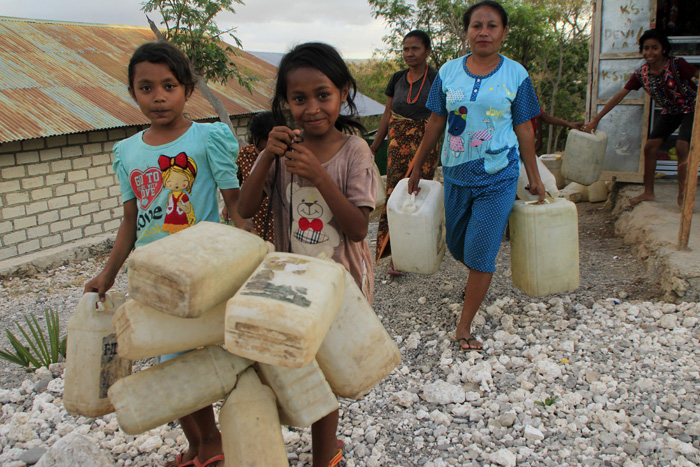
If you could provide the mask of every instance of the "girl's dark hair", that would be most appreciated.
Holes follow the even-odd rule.
[[[129,88],[133,90],[134,84],[134,69],[137,64],[142,62],[159,63],[165,63],[178,81],[185,86],[186,96],[193,92],[196,82],[196,78],[192,70],[191,64],[187,56],[181,50],[171,43],[164,41],[144,43],[136,49],[131,58],[128,67],[128,72]]]
[[[639,40],[639,49],[640,53],[643,53],[644,42],[649,39],[655,39],[659,41],[661,45],[664,57],[669,57],[672,46],[666,34],[658,29],[649,29],[644,32],[641,36]]]
[[[366,131],[363,125],[357,120],[359,116],[354,100],[356,93],[356,83],[343,59],[334,47],[324,43],[311,42],[298,45],[291,49],[283,58],[278,66],[277,80],[272,105],[272,112],[276,120],[285,121],[283,107],[287,100],[287,77],[290,72],[300,68],[312,68],[318,70],[329,78],[338,89],[348,88],[348,93],[344,110],[347,115],[340,114],[334,125],[340,131],[351,133],[356,130],[362,133]]]
[[[470,6],[465,12],[463,16],[463,23],[465,31],[468,29],[472,13],[477,9],[481,7],[490,7],[497,11],[501,18],[504,28],[507,27],[508,17],[506,12],[502,5],[496,1],[492,0],[483,0],[479,2]]]
[[[415,37],[421,40],[423,44],[426,49],[431,49],[431,40],[427,33],[421,30],[414,30],[405,35],[403,41],[411,37]]]
[[[248,143],[257,145],[259,141],[264,139],[267,140],[270,132],[276,125],[284,125],[284,121],[278,122],[271,111],[264,111],[254,115],[248,125]]]

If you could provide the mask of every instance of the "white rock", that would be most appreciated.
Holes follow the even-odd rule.
[[[677,315],[673,314],[665,314],[659,319],[658,323],[659,327],[666,329],[674,329],[678,326],[677,319]]]
[[[465,391],[461,386],[453,385],[441,380],[440,380],[424,385],[422,395],[423,399],[430,403],[434,403],[442,405],[452,403],[463,403],[465,400]]]
[[[696,317],[685,317],[682,322],[682,326],[686,328],[693,328],[698,322],[698,318]]]
[[[605,393],[607,389],[607,387],[605,383],[598,381],[594,381],[596,382],[591,383],[590,388],[591,392],[595,394],[601,395]]]
[[[419,332],[414,332],[409,335],[409,336],[405,341],[405,348],[409,350],[412,350],[417,349],[419,344],[421,340],[421,336]]]
[[[56,442],[41,458],[35,467],[71,467],[80,466],[103,467],[110,467],[114,465],[111,459],[91,440],[87,437],[76,433],[72,433]]]
[[[546,381],[552,381],[560,377],[562,373],[559,365],[555,363],[548,359],[542,359],[535,364],[539,375],[543,377]]]
[[[480,393],[473,391],[467,391],[465,394],[465,401],[469,402],[473,402],[478,400],[482,398],[481,397]]]
[[[402,390],[391,395],[391,399],[395,401],[399,405],[407,408],[410,407],[419,401],[418,395],[409,391]]]
[[[64,385],[64,380],[61,378],[57,378],[48,383],[47,388],[48,391],[59,394],[63,395]]]
[[[540,441],[544,439],[544,434],[538,429],[530,425],[526,425],[524,432],[524,434],[525,438],[536,441]]]
[[[497,464],[504,467],[515,467],[517,458],[516,455],[509,451],[508,449],[502,448],[495,452],[484,456],[491,462]]]
[[[153,435],[147,439],[138,447],[139,451],[144,452],[150,452],[158,450],[163,444],[162,438],[157,435]]]

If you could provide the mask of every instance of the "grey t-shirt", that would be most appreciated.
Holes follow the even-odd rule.
[[[415,103],[411,104],[407,103],[410,86],[407,79],[408,69],[403,70],[395,73],[390,80],[385,91],[385,95],[393,98],[392,105],[392,111],[404,117],[416,120],[423,120],[429,118],[431,114],[430,110],[425,107],[432,83],[438,73],[436,69],[429,66],[427,70],[427,75],[422,90],[423,74],[414,81],[411,94],[411,100],[414,100],[420,88],[420,94]],[[411,76],[412,80],[417,77]]]

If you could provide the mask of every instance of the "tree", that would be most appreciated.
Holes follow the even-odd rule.
[[[209,89],[206,82],[212,80],[224,83],[231,78],[236,78],[241,85],[252,91],[252,83],[256,80],[245,75],[231,59],[231,55],[241,55],[238,51],[223,41],[222,36],[229,35],[238,47],[242,45],[240,41],[232,32],[235,28],[221,31],[214,21],[215,16],[222,11],[235,13],[234,4],[243,4],[243,0],[148,0],[143,5],[142,10],[147,13],[155,11],[159,12],[163,19],[162,23],[166,29],[162,33],[153,22],[147,17],[151,28],[158,39],[170,41],[181,49],[189,58],[198,78],[196,87],[210,103],[217,113],[220,120],[228,125],[231,131],[235,134],[228,112],[221,101]]]

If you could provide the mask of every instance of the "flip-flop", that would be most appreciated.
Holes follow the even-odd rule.
[[[331,459],[329,463],[329,467],[333,467],[340,466],[341,460],[342,462],[342,457],[344,445],[343,441],[337,439],[338,451],[335,456]]]
[[[176,467],[190,467],[195,465],[195,463],[194,459],[188,461],[184,461],[182,460],[183,454],[179,452],[176,456],[175,462]]]
[[[402,276],[403,274],[402,272],[397,270],[392,269],[388,269],[390,270],[387,270],[387,274],[393,276]]]
[[[206,467],[216,462],[223,461],[225,457],[224,458],[224,454],[221,454],[210,458],[203,463],[202,464],[196,456],[194,459],[194,466],[197,467]]]
[[[472,342],[482,343],[481,342],[473,336],[469,338],[461,337],[457,339],[458,344],[461,350],[466,352],[467,351],[472,351],[481,352],[483,351],[483,347],[479,348],[472,347],[471,341]],[[462,346],[462,342],[466,343],[467,347]]]

